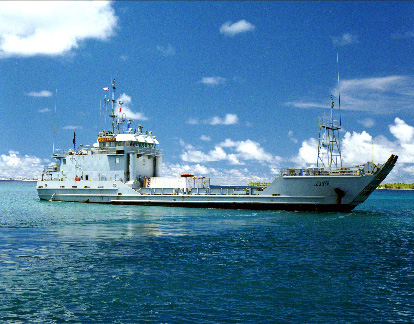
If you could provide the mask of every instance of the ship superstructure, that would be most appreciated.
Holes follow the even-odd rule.
[[[268,187],[250,186],[214,186],[210,184],[210,179],[187,174],[177,177],[162,177],[162,158],[158,140],[151,132],[143,130],[141,124],[136,128],[131,127],[131,123],[122,112],[122,102],[115,103],[115,79],[107,90],[112,89],[112,99],[105,99],[105,103],[111,103],[112,130],[100,132],[96,143],[91,146],[81,146],[77,149],[73,138],[74,149],[64,150],[54,150],[52,158],[57,162],[44,170],[41,181],[37,182],[37,191],[40,199],[54,201],[91,202],[100,203],[224,208],[259,209],[311,210],[326,211],[350,211],[365,200],[385,178],[393,168],[398,156],[392,155],[384,165],[378,165],[371,162],[350,168],[342,166],[339,134],[340,126],[332,117],[333,100],[331,106],[331,117],[323,117],[319,119],[319,139],[317,167],[283,169]],[[120,104],[119,113],[115,113],[115,104]]]

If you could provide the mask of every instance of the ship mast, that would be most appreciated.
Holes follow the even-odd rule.
[[[115,84],[115,80],[114,78],[111,84],[112,90],[112,98],[111,100],[106,98],[106,94],[104,100],[105,107],[110,100],[112,104],[112,108],[111,113],[109,116],[112,120],[112,133],[115,134],[115,119],[118,115],[115,114],[115,102],[116,104],[115,97],[115,89],[116,91]],[[120,132],[120,124],[122,124],[125,120],[126,122],[126,115],[122,113],[120,121],[118,117],[118,121],[116,123],[116,128],[118,131],[119,134]],[[118,103],[121,107],[119,109],[119,113],[121,113],[122,105],[123,103],[119,100]],[[102,89],[109,92],[109,87],[106,87]]]
[[[333,114],[334,102],[331,95],[331,106],[330,117],[325,116],[323,117],[319,117],[318,148],[318,152],[317,167],[321,166],[322,167],[330,169],[333,167],[342,167],[341,150],[340,140],[339,133],[341,126],[339,122],[333,119]]]
[[[111,85],[112,89],[112,101],[111,99],[112,105],[112,110],[110,115],[109,116],[111,119],[112,117],[112,131],[114,134],[115,126],[115,116],[116,118],[115,111],[115,89],[116,91],[115,84],[115,80],[114,78]]]

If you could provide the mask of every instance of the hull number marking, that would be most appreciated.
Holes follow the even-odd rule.
[[[329,181],[317,181],[315,185],[313,186],[329,186]]]

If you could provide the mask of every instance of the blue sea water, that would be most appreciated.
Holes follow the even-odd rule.
[[[363,204],[351,213],[329,213],[227,210],[105,205],[38,201],[34,182],[0,181],[0,322],[23,323],[37,322],[60,323],[363,323],[414,323],[414,191],[398,191],[378,190]]]

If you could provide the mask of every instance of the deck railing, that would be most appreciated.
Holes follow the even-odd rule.
[[[357,167],[351,167],[347,168],[341,167],[328,169],[320,168],[292,168],[280,169],[279,176],[289,177],[290,176],[321,176],[332,175],[355,176],[359,176],[364,173],[361,167],[355,166]]]

